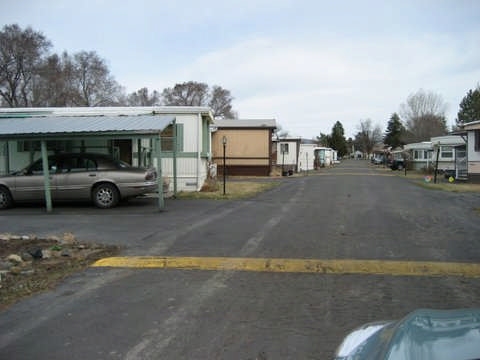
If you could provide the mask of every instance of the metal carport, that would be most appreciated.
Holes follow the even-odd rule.
[[[29,140],[39,140],[41,144],[41,154],[43,165],[45,195],[47,212],[52,212],[52,203],[50,191],[50,181],[48,171],[47,140],[70,140],[92,138],[104,138],[129,139],[136,137],[149,138],[153,140],[155,154],[157,161],[158,194],[159,198],[158,203],[159,211],[164,208],[161,160],[161,132],[168,126],[175,123],[175,116],[158,115],[153,112],[135,113],[101,114],[88,114],[84,116],[56,116],[46,109],[42,111],[16,111],[12,109],[3,109],[0,113],[0,140],[6,141]]]

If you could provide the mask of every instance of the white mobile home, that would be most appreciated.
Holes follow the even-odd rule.
[[[456,135],[446,135],[448,136],[432,137],[431,139],[433,150],[432,159],[437,170],[455,176],[455,178],[466,178],[467,167],[466,146],[466,141],[462,136]]]
[[[157,166],[160,157],[163,176],[170,178],[170,186],[176,190],[199,191],[207,176],[207,166],[211,151],[209,124],[214,120],[210,108],[202,107],[102,107],[98,108],[24,108],[0,109],[0,173],[4,174],[22,168],[40,157],[40,142],[45,140],[48,153],[61,151],[106,153],[135,166]]]
[[[473,122],[467,123],[462,127],[467,133],[467,148],[468,180],[476,182],[480,182],[480,121],[475,121]]]
[[[431,141],[425,141],[425,142],[406,144],[403,149],[409,154],[409,161],[412,167],[412,170],[427,170],[433,167],[432,159],[433,147]]]
[[[321,167],[328,167],[332,166],[333,162],[333,151],[331,148],[323,147],[315,147],[314,151],[315,159],[315,169],[317,169]]]
[[[281,168],[282,172],[298,172],[298,163],[301,138],[281,138],[279,139],[274,139],[274,143],[276,143],[276,162],[277,168]]]

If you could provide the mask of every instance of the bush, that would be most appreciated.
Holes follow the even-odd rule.
[[[200,192],[215,192],[219,190],[219,185],[216,179],[214,179],[208,178],[210,179],[206,179],[203,185],[200,190]]]

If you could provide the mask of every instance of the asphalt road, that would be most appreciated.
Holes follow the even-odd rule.
[[[70,278],[55,290],[21,302],[0,314],[0,359],[332,359],[335,350],[347,332],[366,322],[399,318],[418,308],[438,308],[480,307],[480,277],[433,276],[427,272],[421,276],[403,276],[396,274],[289,273],[269,271],[250,271],[161,268],[111,268],[95,267]],[[480,195],[442,192],[425,189],[387,170],[370,166],[367,162],[351,160],[313,175],[283,178],[279,187],[246,201],[201,201],[167,200],[165,212],[158,212],[153,199],[139,199],[108,211],[93,209],[90,205],[54,207],[54,214],[46,214],[40,208],[24,206],[0,213],[0,232],[43,235],[71,232],[79,239],[123,245],[125,257],[136,255],[209,258],[214,257],[280,259],[374,260],[434,262],[480,263],[480,223],[479,219]]]

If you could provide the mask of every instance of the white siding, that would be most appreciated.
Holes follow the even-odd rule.
[[[299,171],[313,170],[314,168],[314,150],[317,145],[313,144],[300,144],[299,161]]]
[[[207,177],[207,163],[205,158],[200,161],[199,178],[197,182],[197,169],[198,159],[194,158],[177,158],[177,191],[197,191],[197,189],[203,185]],[[162,158],[162,174],[163,178],[168,178],[169,180],[170,191],[174,191],[173,174],[173,158]],[[156,165],[157,161],[155,158],[154,162]]]
[[[468,147],[467,151],[468,155],[468,161],[476,162],[480,162],[480,152],[476,151],[475,150],[475,140],[474,131],[469,131],[468,134]]]
[[[475,136],[474,131],[468,131],[467,151],[468,157],[468,174],[476,175],[480,175],[480,152],[476,151],[475,150]]]
[[[277,144],[277,165],[291,165],[296,166],[297,164],[297,143],[295,142],[283,141],[279,141]],[[284,144],[288,145],[288,152],[282,153],[282,144]]]
[[[201,124],[197,123],[199,122],[197,115],[181,115],[176,117],[176,124],[183,124],[184,137],[183,146],[184,144],[183,152],[197,152],[198,148],[197,149],[198,139],[198,126],[200,126],[200,136],[202,131]]]

